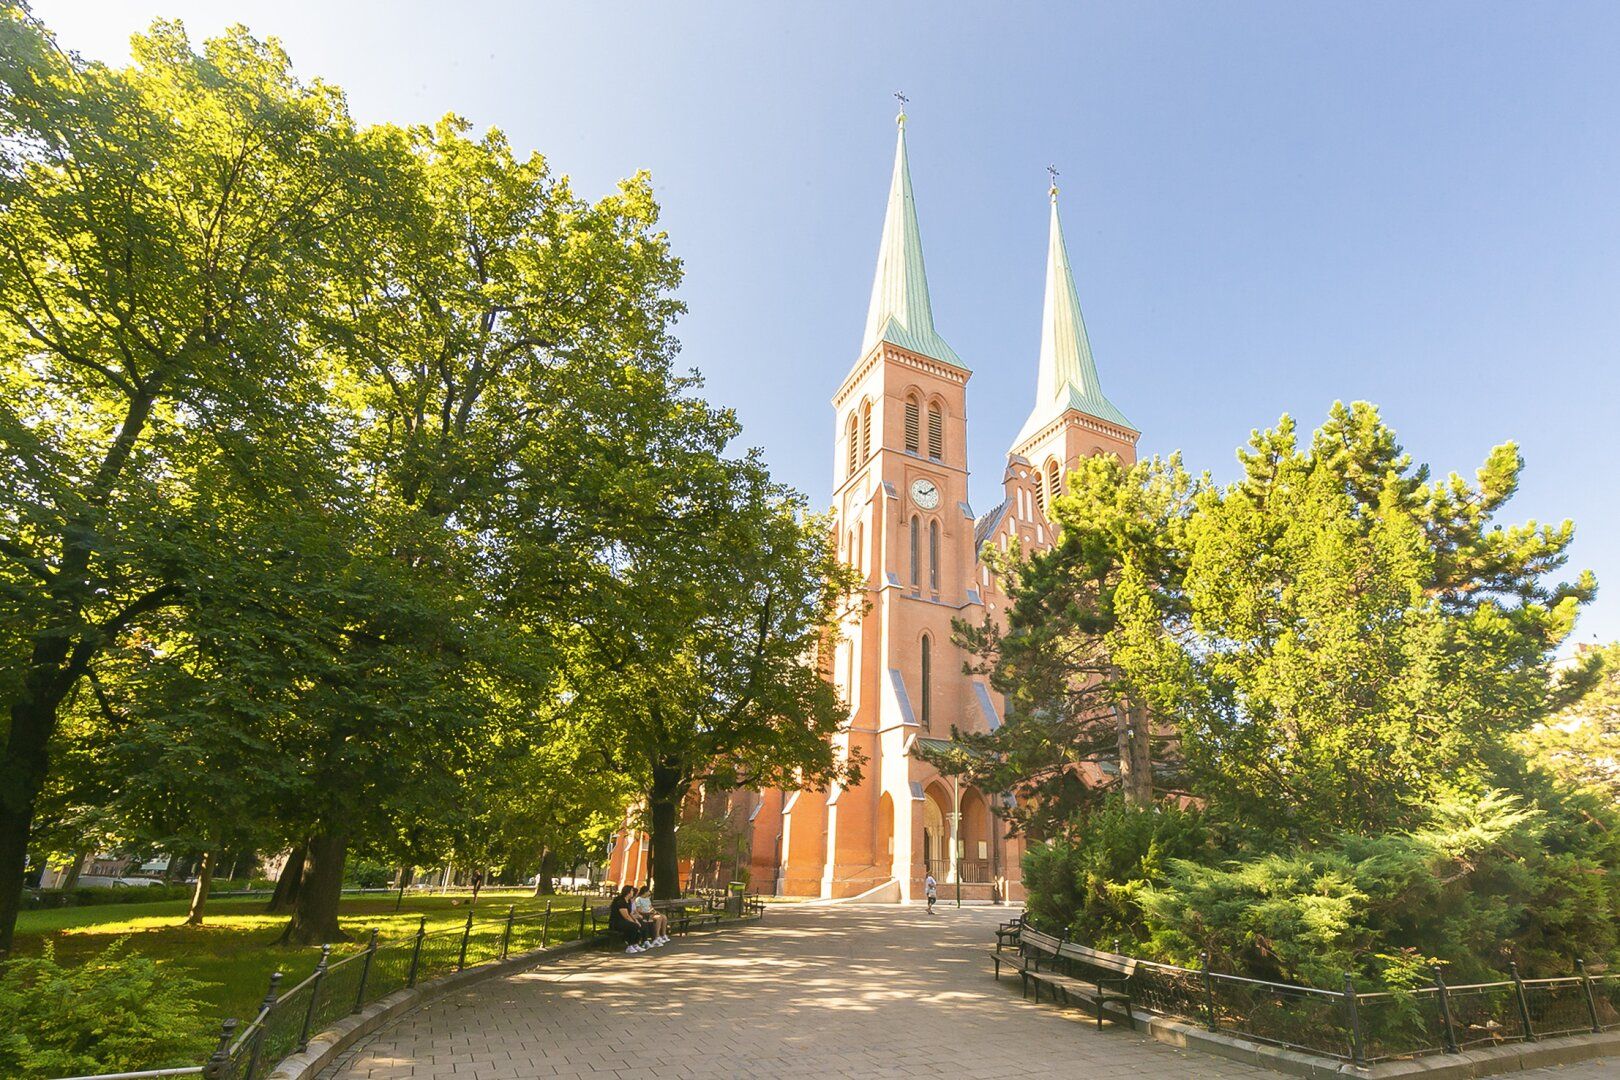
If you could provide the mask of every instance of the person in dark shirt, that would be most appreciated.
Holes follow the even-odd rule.
[[[632,885],[625,885],[617,894],[610,907],[609,924],[612,931],[623,936],[626,943],[626,954],[635,954],[644,951],[644,947],[640,944],[643,938],[643,928],[635,916],[633,905],[636,888]]]

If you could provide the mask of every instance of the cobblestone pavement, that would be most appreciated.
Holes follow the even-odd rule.
[[[457,992],[407,1016],[357,1045],[322,1075],[324,1080],[389,1080],[408,1077],[515,1078],[894,1077],[972,1078],[1058,1076],[1276,1080],[1279,1074],[1203,1054],[1182,1052],[1126,1030],[1092,1028],[1074,1012],[1021,1001],[1014,983],[992,980],[986,943],[1006,909],[947,907],[933,918],[912,907],[772,907],[758,926],[679,942],[641,956],[591,952]],[[1614,1060],[1530,1073],[1540,1080],[1595,1080],[1620,1074]]]

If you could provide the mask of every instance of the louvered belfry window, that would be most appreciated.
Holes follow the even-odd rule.
[[[934,404],[930,404],[928,411],[928,437],[929,457],[936,460],[942,459],[943,454],[943,417],[940,408]]]
[[[863,405],[861,424],[861,460],[865,461],[870,457],[871,431],[871,420],[872,408],[870,400]]]
[[[854,477],[858,464],[858,417],[852,412],[848,423],[847,440],[847,466],[846,479]]]
[[[920,449],[920,407],[918,401],[913,398],[908,398],[905,404],[904,422],[905,426],[905,450],[912,453],[917,453]]]

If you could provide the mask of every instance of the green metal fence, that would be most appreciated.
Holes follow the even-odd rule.
[[[1331,989],[1265,981],[1211,970],[1207,963],[1194,970],[1131,957],[1114,942],[1112,951],[1074,947],[1065,934],[1043,933],[1024,924],[1019,948],[1040,950],[1043,962],[1080,977],[1128,972],[1132,1007],[1258,1042],[1360,1065],[1488,1046],[1620,1029],[1620,973],[1591,975],[1578,960],[1573,975],[1523,980],[1512,963],[1508,980],[1448,987],[1439,968],[1432,969],[1432,985],[1400,990],[1359,991],[1348,972],[1343,987]]]
[[[573,904],[554,910],[550,900],[542,911],[517,915],[515,905],[481,917],[471,909],[461,925],[429,932],[423,916],[410,940],[382,945],[373,929],[363,944],[346,955],[334,957],[332,947],[324,945],[315,971],[294,986],[284,987],[282,973],[272,975],[255,1016],[244,1026],[235,1018],[224,1020],[216,1049],[202,1066],[71,1078],[67,1080],[147,1080],[160,1077],[201,1075],[206,1080],[263,1080],[283,1058],[306,1049],[313,1038],[342,1019],[399,990],[425,984],[437,978],[567,941],[597,936],[601,931],[598,909],[588,899],[576,908]],[[762,917],[765,904],[756,897],[732,897],[729,910],[725,895],[706,893],[682,901],[710,916]],[[685,926],[684,920],[671,920],[677,931]]]

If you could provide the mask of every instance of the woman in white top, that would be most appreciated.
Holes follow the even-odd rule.
[[[667,933],[668,918],[653,908],[648,886],[643,886],[638,891],[635,901],[635,912],[643,924],[650,927],[653,935],[649,946],[660,946],[668,943],[670,939]]]

